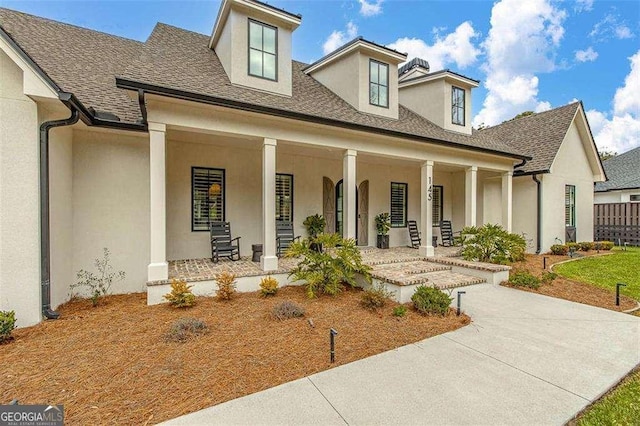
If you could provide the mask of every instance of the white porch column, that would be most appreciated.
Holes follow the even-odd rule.
[[[433,161],[427,161],[421,165],[421,202],[420,200],[421,212],[420,220],[421,226],[421,244],[419,248],[419,254],[422,256],[434,256],[434,249],[432,239],[433,232],[432,228],[433,224],[432,212],[433,188]]]
[[[356,161],[357,151],[353,150],[346,150],[343,159],[343,217],[343,232],[344,238],[356,239],[356,202]]]
[[[473,166],[465,170],[465,226],[476,226],[477,208],[477,166]]]
[[[512,172],[510,171],[502,174],[502,222],[503,226],[508,232],[512,232]]]
[[[277,143],[275,139],[265,138],[263,143],[262,156],[262,207],[263,233],[262,237],[263,253],[260,259],[261,263],[261,267],[263,271],[270,271],[278,269],[278,259],[276,255],[276,230],[275,206],[276,154],[276,147]]]
[[[164,280],[168,279],[168,265],[166,257],[166,144],[165,136],[166,130],[166,125],[162,123],[149,122],[148,126],[150,141],[150,263],[148,266],[148,280],[153,281]]]

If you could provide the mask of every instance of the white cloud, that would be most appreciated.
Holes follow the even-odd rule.
[[[602,42],[612,38],[623,39],[633,38],[635,36],[629,27],[627,26],[625,21],[620,21],[619,16],[609,13],[602,19],[602,20],[595,24],[589,35],[589,36],[598,41]]]
[[[408,60],[416,57],[428,60],[431,71],[438,71],[450,64],[455,64],[456,67],[463,69],[470,65],[474,64],[481,53],[480,49],[473,44],[473,39],[477,38],[480,34],[475,31],[471,22],[467,21],[458,26],[455,31],[444,36],[439,35],[441,29],[434,29],[435,39],[433,44],[429,45],[424,40],[416,38],[401,38],[387,46],[391,48],[408,54]]]
[[[598,56],[598,52],[594,51],[592,47],[589,47],[585,50],[580,50],[576,51],[575,55],[575,59],[579,62],[591,62],[596,60]]]
[[[530,0],[525,2],[518,0],[502,0],[493,6],[491,18],[491,26],[488,36],[482,45],[486,51],[487,61],[482,67],[486,74],[485,86],[488,92],[480,111],[473,122],[476,126],[482,123],[489,125],[498,124],[526,110],[542,111],[550,108],[550,103],[537,99],[539,79],[536,74],[556,70],[555,55],[564,34],[563,22],[566,17],[566,12],[552,4],[547,0]]]
[[[323,50],[325,55],[332,52],[346,43],[357,36],[358,28],[352,21],[348,22],[345,31],[334,30],[329,36],[323,45]]]
[[[599,149],[622,153],[640,145],[640,100],[637,96],[640,90],[640,50],[630,58],[630,73],[625,77],[624,85],[618,88],[614,96],[612,116],[609,120],[609,114],[595,110],[586,111],[595,141]]]
[[[576,0],[575,10],[578,12],[586,11],[587,12],[592,10],[593,6],[594,0]]]
[[[374,16],[382,13],[382,6],[383,0],[378,0],[374,2],[367,2],[367,0],[358,0],[360,4],[360,14],[366,17]]]

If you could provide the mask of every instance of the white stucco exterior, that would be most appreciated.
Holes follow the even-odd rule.
[[[599,192],[594,192],[594,204],[616,203],[635,202],[640,202],[640,188],[636,189],[620,190],[615,190]],[[632,196],[635,198],[632,200]]]

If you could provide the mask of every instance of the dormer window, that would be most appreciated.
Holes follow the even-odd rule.
[[[389,65],[370,59],[370,90],[369,92],[370,104],[377,106],[388,108],[389,104],[389,88],[388,84],[389,78]]]
[[[465,126],[465,90],[454,86],[452,88],[452,123],[458,125]]]
[[[266,24],[249,19],[249,75],[276,81],[277,79],[277,28]]]

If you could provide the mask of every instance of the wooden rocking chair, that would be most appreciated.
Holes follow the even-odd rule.
[[[417,222],[414,220],[409,220],[408,222],[407,220],[408,230],[410,239],[410,243],[412,248],[419,248],[421,244],[421,238],[420,233],[417,226]]]
[[[460,232],[452,232],[451,220],[442,220],[440,223],[440,229],[442,241],[442,246],[455,246],[456,244],[454,234],[460,234]]]
[[[299,240],[302,236],[294,236],[293,222],[276,222],[276,255],[279,257],[290,247],[293,242]]]
[[[217,263],[222,256],[234,260],[240,260],[240,248],[239,241],[241,237],[231,238],[230,222],[210,222],[210,235],[211,241],[212,261]]]

